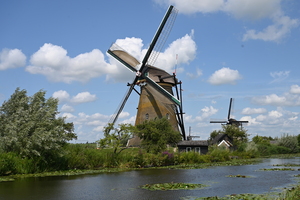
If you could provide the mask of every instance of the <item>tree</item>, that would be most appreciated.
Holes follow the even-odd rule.
[[[119,124],[119,128],[115,128],[114,129],[113,124],[108,124],[108,126],[106,127],[104,127],[104,134],[105,138],[104,138],[99,141],[100,147],[106,147],[104,146],[112,147],[113,149],[114,154],[118,154],[125,149],[126,149],[126,145],[128,140],[132,135],[131,132],[133,132],[134,128],[135,127],[130,124]]]
[[[27,91],[17,88],[9,100],[5,101],[0,108],[0,149],[5,152],[14,152],[23,157],[32,158],[42,157],[45,161],[52,156],[61,155],[63,145],[67,143],[67,141],[78,138],[74,132],[74,128],[73,123],[66,123],[64,117],[57,117],[58,113],[57,109],[58,105],[58,99],[52,98],[46,99],[45,97],[46,91],[41,90],[32,96],[27,96]]]
[[[146,149],[147,152],[158,153],[166,149],[167,148],[167,144],[171,145],[175,145],[181,140],[181,136],[179,132],[175,131],[174,130],[168,119],[164,118],[154,118],[156,119],[144,121],[143,123],[136,126],[137,130],[137,135],[142,139],[141,143],[142,147]]]
[[[211,132],[210,135],[209,140],[212,141],[217,135],[221,134],[221,130],[215,130]]]
[[[281,136],[282,137],[278,139],[278,146],[282,146],[290,149],[291,153],[297,153],[299,150],[297,136],[291,135],[285,133]]]
[[[231,138],[233,139],[233,145],[237,147],[241,145],[242,144],[246,143],[248,141],[248,137],[247,130],[243,129],[240,129],[239,127],[232,125],[222,125],[222,130],[215,131],[211,132],[210,136],[210,140],[211,140],[219,134],[226,134]]]

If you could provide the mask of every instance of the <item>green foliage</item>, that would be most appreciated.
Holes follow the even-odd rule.
[[[298,142],[297,136],[295,136],[287,134],[283,134],[278,140],[278,145],[284,147],[285,147],[290,149],[290,153],[297,153],[299,151]]]
[[[170,183],[166,183],[152,184],[148,184],[141,186],[141,188],[154,191],[159,190],[192,190],[199,189],[204,187],[208,187],[205,185],[201,184],[183,183],[176,183],[172,182]]]
[[[212,158],[212,161],[215,162],[221,162],[230,160],[229,153],[230,155],[230,151],[224,147],[212,146],[210,146],[209,150],[209,154]]]
[[[66,143],[68,141],[76,138],[74,131],[73,123],[65,123],[65,118],[57,117],[58,111],[57,113],[58,100],[54,98],[45,99],[45,91],[40,91],[31,96],[27,96],[26,90],[21,90],[17,88],[9,100],[4,102],[0,108],[0,147],[3,152],[14,152],[24,158],[35,158],[38,162],[43,162],[47,165],[51,164],[51,162],[55,160],[57,156],[62,156],[62,148]]]
[[[237,146],[248,141],[248,137],[247,130],[245,129],[240,129],[239,127],[230,125],[223,125],[222,128],[221,133],[226,134],[233,139],[233,142],[235,146]]]
[[[215,130],[211,132],[210,135],[209,140],[212,141],[217,135],[221,134],[221,130]]]
[[[256,136],[253,137],[252,140],[254,143],[259,144],[265,144],[267,145],[271,143],[269,142],[273,140],[273,138],[271,137],[269,137],[256,135]]]
[[[113,124],[109,124],[108,126],[104,128],[104,134],[105,138],[101,139],[99,142],[101,148],[108,147],[114,148],[113,149],[115,154],[119,154],[121,151],[125,149],[128,139],[132,136],[132,132],[136,129],[130,124],[119,124],[119,128],[115,128],[114,129]]]
[[[175,146],[181,139],[181,137],[180,133],[173,130],[172,126],[169,121],[165,118],[156,118],[156,119],[144,121],[143,123],[136,126],[137,130],[137,134],[142,140],[141,144],[144,149],[148,152],[157,153],[161,152],[167,148],[167,145]]]

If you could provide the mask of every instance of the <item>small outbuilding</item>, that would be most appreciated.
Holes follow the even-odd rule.
[[[230,137],[226,134],[218,134],[217,136],[210,141],[210,145],[224,146],[225,148],[230,150],[234,148],[233,143],[233,141],[231,137]]]
[[[185,141],[180,141],[177,145],[179,153],[180,152],[187,152],[192,151],[197,152],[201,154],[206,154],[208,151],[208,146],[209,144],[207,140],[183,140]]]

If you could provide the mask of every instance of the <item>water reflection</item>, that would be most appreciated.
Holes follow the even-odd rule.
[[[252,193],[266,193],[275,189],[284,187],[296,182],[294,175],[299,173],[297,170],[293,171],[261,171],[258,169],[267,168],[273,168],[273,165],[287,163],[300,164],[299,157],[292,159],[268,159],[261,163],[253,165],[216,167],[205,169],[182,169],[178,170],[160,169],[153,169],[141,170],[117,173],[106,173],[95,175],[90,175],[63,177],[30,178],[22,179],[12,182],[4,182],[0,183],[0,199],[13,200],[21,199],[24,200],[41,199],[46,200],[59,199],[63,200],[76,199],[130,199],[134,200],[151,199],[179,199],[182,197],[192,197],[224,196],[229,194]],[[139,188],[143,184],[164,183],[166,182],[176,182],[199,183],[209,185],[209,187],[199,190],[157,191],[150,191]],[[231,178],[225,176],[238,174],[249,176],[251,178]]]

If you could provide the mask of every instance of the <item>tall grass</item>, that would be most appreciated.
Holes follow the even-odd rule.
[[[60,157],[59,155],[46,158],[45,157],[23,158],[14,153],[0,153],[0,176],[14,174],[23,174],[44,172],[51,171],[71,170],[76,169],[85,170],[91,170],[105,168],[135,168],[154,167],[175,165],[208,163],[228,161],[233,157],[237,158],[253,158],[264,155],[287,152],[287,148],[273,145],[257,145],[253,143],[242,149],[238,150],[232,152],[226,149],[217,147],[210,147],[209,153],[204,155],[194,152],[173,152],[173,149],[156,154],[148,153],[142,149],[138,148],[129,148],[124,150],[119,153],[114,153],[112,149],[96,149],[96,144],[69,144],[64,147],[65,155]]]

